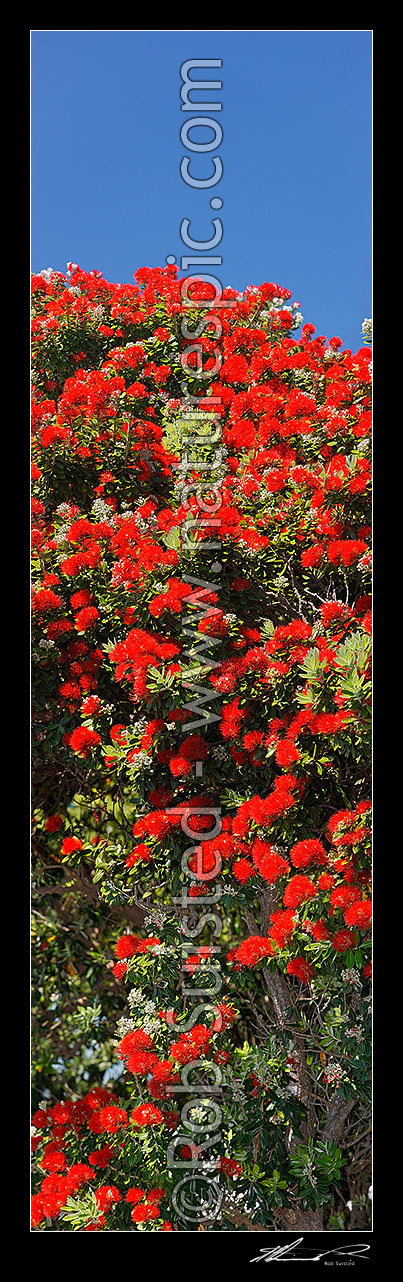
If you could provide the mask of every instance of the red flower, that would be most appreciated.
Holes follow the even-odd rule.
[[[232,1159],[223,1156],[218,1159],[217,1169],[226,1175],[230,1178],[233,1178],[242,1174],[242,1167],[239,1163]]]
[[[79,726],[71,735],[69,741],[71,748],[80,756],[84,758],[88,756],[89,752],[101,742],[101,738],[99,734],[86,726]]]
[[[91,695],[83,701],[81,707],[81,711],[84,716],[91,716],[95,715],[100,711],[101,707],[101,701],[97,695]]]
[[[290,941],[296,928],[297,920],[293,911],[289,909],[287,910],[281,910],[271,915],[270,936],[281,949]]]
[[[56,1150],[50,1152],[48,1148],[43,1155],[40,1164],[43,1169],[50,1172],[56,1172],[63,1171],[67,1166],[66,1156],[61,1152]]]
[[[357,887],[353,886],[344,885],[336,887],[331,891],[330,898],[330,904],[335,908],[347,908],[354,903],[356,899],[359,899],[360,893]]]
[[[348,908],[344,915],[345,922],[349,926],[356,926],[360,929],[364,930],[371,927],[372,919],[372,903],[368,900],[359,900],[359,902],[355,902],[352,906]]]
[[[64,840],[61,848],[61,852],[63,855],[72,853],[81,849],[83,844],[79,838],[75,837],[71,837]]]
[[[89,1162],[91,1166],[101,1169],[104,1169],[110,1162],[112,1160],[114,1151],[111,1146],[107,1144],[103,1147],[92,1151],[89,1155]]]
[[[121,1057],[128,1056],[136,1051],[153,1050],[153,1042],[149,1034],[145,1032],[142,1028],[138,1028],[127,1033],[120,1042],[118,1050]]]
[[[291,960],[287,965],[287,973],[295,976],[302,982],[308,983],[309,979],[313,977],[315,973],[314,969],[304,957],[298,957]]]
[[[255,966],[262,958],[273,956],[274,952],[273,945],[268,937],[256,935],[258,936],[251,936],[237,947],[234,951],[233,955],[236,961],[242,966]]]
[[[105,1107],[101,1108],[97,1117],[99,1128],[98,1133],[105,1131],[112,1133],[116,1133],[119,1128],[127,1126],[127,1114],[125,1110],[114,1105],[110,1105]]]
[[[159,1062],[158,1057],[154,1053],[147,1051],[137,1051],[130,1053],[127,1062],[127,1071],[139,1076],[146,1076],[151,1073],[155,1073],[156,1068]]]
[[[254,869],[252,864],[246,859],[242,858],[234,862],[232,870],[235,877],[239,882],[244,883],[250,879],[254,874]]]
[[[347,929],[342,929],[334,935],[331,941],[335,951],[339,952],[343,952],[353,948],[356,943],[356,935],[351,931]]]
[[[295,762],[299,760],[300,754],[298,750],[294,744],[284,739],[277,747],[275,755],[275,760],[279,766],[283,766],[287,768]]]
[[[319,920],[312,922],[306,920],[304,923],[304,930],[310,934],[314,940],[318,942],[330,939],[330,933],[323,920]]]
[[[298,868],[306,867],[310,865],[322,865],[327,863],[327,859],[326,852],[322,844],[319,840],[311,839],[305,839],[295,844],[290,851],[290,858],[293,865]]]
[[[239,707],[239,699],[235,699],[230,703],[224,704],[222,708],[222,713],[220,725],[220,732],[223,738],[236,738],[239,733],[242,721],[247,715],[246,709]]]
[[[134,1206],[131,1213],[131,1217],[134,1223],[142,1223],[159,1218],[159,1207],[154,1203],[144,1203],[140,1205]]]
[[[42,614],[50,611],[58,609],[64,605],[62,598],[56,594],[50,589],[38,589],[33,596],[32,605],[32,609],[34,613]]]
[[[131,1121],[137,1126],[149,1126],[160,1125],[164,1120],[164,1115],[155,1105],[149,1104],[142,1104],[133,1110],[131,1114]]]
[[[127,934],[120,937],[115,944],[115,952],[118,958],[122,959],[132,957],[137,951],[138,945],[140,937],[129,934]]]
[[[57,814],[49,817],[45,821],[44,827],[47,832],[53,833],[59,830],[62,825],[63,821],[62,816]]]
[[[80,610],[75,619],[75,627],[77,632],[81,633],[93,627],[99,617],[99,611],[94,607],[88,607]]]
[[[307,900],[316,896],[318,892],[316,887],[310,879],[306,877],[297,875],[290,879],[283,896],[283,902],[286,907],[293,908],[297,908]]]
[[[112,1206],[121,1201],[121,1195],[116,1186],[100,1186],[95,1192],[96,1201],[100,1211],[103,1212],[107,1210]]]
[[[267,847],[260,854],[261,848],[267,844],[256,840],[253,846],[253,860],[257,862],[257,866],[261,877],[269,884],[274,884],[281,878],[289,873],[289,866],[286,860],[273,848]]]

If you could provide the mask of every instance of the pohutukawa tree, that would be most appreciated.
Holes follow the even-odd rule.
[[[185,303],[175,267],[139,270],[132,285],[115,285],[70,263],[66,276],[52,270],[33,276],[33,936],[33,1224],[36,1231],[240,1231],[368,1227],[370,1168],[370,796],[370,348],[346,352],[337,336],[327,341],[298,316],[289,291],[269,282],[240,294],[227,287],[215,312],[212,285],[194,282]]]

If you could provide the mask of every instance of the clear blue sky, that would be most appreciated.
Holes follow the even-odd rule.
[[[210,198],[221,196],[224,237],[215,254],[222,254],[224,265],[216,270],[221,281],[239,289],[268,280],[290,288],[304,315],[327,338],[337,334],[353,350],[362,345],[361,320],[371,314],[371,36],[371,31],[189,31],[32,31],[32,270],[51,267],[64,271],[70,259],[86,270],[97,268],[111,281],[131,281],[137,266],[164,264],[167,254],[185,254],[178,229],[184,216],[191,220],[190,236],[204,240],[212,236]],[[178,133],[191,114],[180,111],[180,65],[188,58],[222,58],[222,71],[204,73],[223,82],[219,120],[225,133],[218,151],[225,169],[219,185],[209,190],[191,190],[180,176],[179,165],[185,150]],[[192,159],[191,173],[211,173],[211,156]],[[193,132],[193,142],[207,137]]]

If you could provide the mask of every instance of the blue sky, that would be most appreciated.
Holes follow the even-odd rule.
[[[223,255],[218,278],[240,290],[268,279],[290,289],[303,314],[327,338],[337,334],[353,350],[362,345],[361,321],[372,314],[371,291],[371,80],[372,34],[368,31],[32,31],[32,270],[51,267],[64,271],[70,259],[88,271],[96,267],[111,281],[131,281],[137,266],[164,264],[167,255],[184,255],[179,229],[183,217],[191,219],[190,236],[204,240],[212,236],[210,198],[221,197],[224,234],[220,247],[210,252]],[[182,113],[180,66],[188,58],[222,58],[222,71],[204,73],[223,82],[221,113],[213,113],[223,128],[223,140],[211,155],[192,157],[191,172],[207,175],[217,149],[223,163],[223,179],[211,190],[191,190],[181,176],[179,166],[186,149],[179,137],[184,120],[204,112]],[[206,140],[206,133],[192,132],[193,141]]]

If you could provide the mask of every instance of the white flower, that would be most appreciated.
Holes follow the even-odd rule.
[[[139,751],[136,755],[132,762],[130,764],[133,769],[148,769],[152,768],[152,758],[145,752]]]
[[[127,1033],[132,1031],[135,1029],[136,1025],[134,1020],[123,1017],[117,1022],[117,1034],[120,1041]]]
[[[133,731],[139,734],[143,734],[147,724],[147,719],[144,717],[137,721],[133,722]]]
[[[325,1075],[327,1080],[329,1084],[333,1083],[337,1083],[341,1081],[344,1075],[341,1065],[335,1061],[331,1061],[327,1064]]]
[[[341,977],[345,982],[349,982],[360,987],[362,986],[358,970],[352,968],[342,970]]]
[[[68,524],[63,524],[59,529],[53,536],[54,540],[58,545],[66,542],[68,532],[69,528],[70,528]]]
[[[92,505],[91,511],[93,512],[97,519],[101,521],[106,520],[111,517],[111,509],[109,504],[105,502],[105,500],[99,498],[94,501]]]
[[[105,309],[102,305],[99,304],[93,308],[91,314],[92,318],[97,321],[103,318],[106,314]]]

